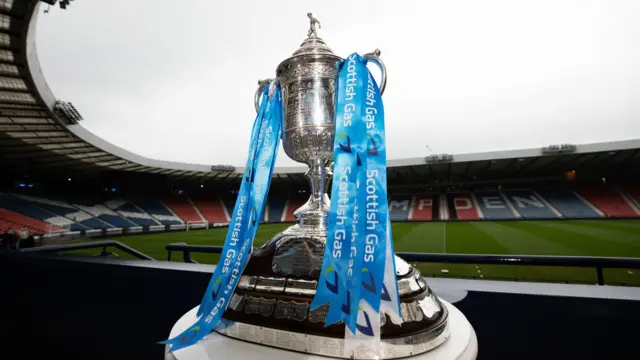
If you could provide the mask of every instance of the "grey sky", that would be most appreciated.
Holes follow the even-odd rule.
[[[37,37],[38,51],[44,74],[57,98],[73,102],[85,119],[83,126],[112,143],[149,158],[197,163],[244,165],[250,128],[255,116],[252,102],[257,80],[273,76],[279,62],[292,54],[305,37],[308,26],[307,12],[311,11],[323,24],[318,34],[341,56],[380,48],[389,72],[388,89],[383,97],[386,112],[389,159],[429,155],[426,144],[436,153],[460,153],[533,147],[561,143],[583,143],[640,138],[640,3],[636,0],[536,0],[380,1],[362,0],[340,1],[244,1],[220,2],[199,0],[167,1],[135,0],[87,1],[75,1],[66,11],[56,9],[40,16]],[[278,167],[295,164],[280,151]]]

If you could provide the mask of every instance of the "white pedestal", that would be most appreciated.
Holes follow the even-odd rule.
[[[234,339],[214,333],[194,345],[177,351],[172,354],[166,353],[165,360],[230,360],[251,359],[272,360],[326,360],[331,358],[288,351]],[[441,299],[440,301],[446,306],[449,312],[449,319],[450,337],[444,344],[426,353],[409,358],[415,360],[476,360],[478,349],[477,338],[472,326],[461,312],[451,304]],[[171,330],[169,338],[175,337],[195,322],[197,307],[195,307],[180,318]]]

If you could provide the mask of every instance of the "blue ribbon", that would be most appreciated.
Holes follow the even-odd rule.
[[[260,109],[253,126],[248,159],[233,213],[219,262],[215,269],[200,306],[197,312],[198,320],[181,334],[161,343],[171,345],[170,352],[195,344],[210,332],[221,320],[247,262],[266,202],[266,195],[269,188],[279,143],[282,121],[281,92],[277,87],[271,100],[268,95],[268,87],[263,93]]]
[[[384,276],[387,227],[388,214],[386,165],[386,144],[384,122],[384,109],[379,89],[371,73],[367,71],[366,99],[364,106],[364,120],[366,124],[366,171],[364,183],[366,222],[364,237],[365,241],[362,266],[361,296],[377,313],[380,308]]]
[[[360,156],[363,150],[362,143],[364,124],[361,120],[361,107],[357,106],[359,92],[355,92],[361,87],[362,78],[358,74],[363,72],[356,53],[341,63],[337,84],[337,101],[335,119],[334,162],[334,178],[332,184],[332,199],[328,216],[328,228],[327,239],[321,272],[315,297],[311,305],[312,310],[322,305],[330,303],[325,325],[333,324],[357,312],[353,305],[358,297],[359,287],[354,280],[358,280],[360,271],[357,265],[357,236],[362,223],[357,217],[359,213],[358,202],[356,198],[358,181],[362,164]]]
[[[393,254],[388,253],[393,250],[387,195],[386,150],[384,109],[379,88],[366,66],[367,60],[355,53],[341,63],[337,83],[334,155],[334,173],[327,239],[322,268],[316,294],[311,306],[311,310],[328,303],[329,307],[325,326],[343,320],[348,330],[345,334],[347,353],[362,343],[379,351],[380,328],[380,311],[388,312],[394,320],[399,318],[399,301]]]

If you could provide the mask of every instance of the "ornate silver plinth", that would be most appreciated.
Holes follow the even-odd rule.
[[[330,202],[327,192],[333,160],[335,101],[338,67],[343,59],[335,55],[318,35],[315,28],[320,23],[308,13],[311,23],[308,37],[294,53],[277,67],[275,80],[281,85],[284,111],[283,148],[290,158],[309,167],[306,175],[310,183],[310,199],[294,213],[297,223],[277,235],[262,247],[254,251],[224,317],[234,323],[220,332],[231,337],[312,354],[341,357],[345,329],[343,323],[324,327],[327,307],[310,311],[309,306],[314,297],[323,257],[327,233],[327,217]],[[389,359],[405,357],[426,352],[442,344],[448,337],[447,319],[448,313],[420,275],[419,271],[396,256],[397,271],[403,323],[398,326],[383,315],[381,319],[382,359]],[[376,51],[363,56],[382,67],[381,93],[386,85],[386,70],[379,58],[380,52]],[[263,89],[275,79],[260,80],[255,99],[256,110]],[[366,351],[353,356],[363,359],[372,357]]]

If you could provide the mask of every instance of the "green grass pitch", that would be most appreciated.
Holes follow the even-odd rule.
[[[587,256],[640,257],[640,220],[568,220],[534,221],[521,221],[430,222],[405,222],[392,224],[393,235],[396,251],[438,253],[547,255]],[[415,264],[426,277],[437,276],[510,280],[520,280],[583,283],[596,283],[595,268],[569,268],[460,264],[430,264]],[[167,256],[164,246],[171,243],[182,242],[194,245],[223,245],[227,228],[216,229],[126,236],[115,239],[159,260],[166,260]],[[605,279],[608,284],[640,285],[640,269],[605,269]],[[258,247],[291,224],[262,224],[259,229],[254,245]],[[219,255],[205,254],[193,254],[191,258],[202,263],[216,263]],[[182,261],[181,253],[172,255],[174,261]],[[83,254],[95,254],[97,250],[85,250]]]

